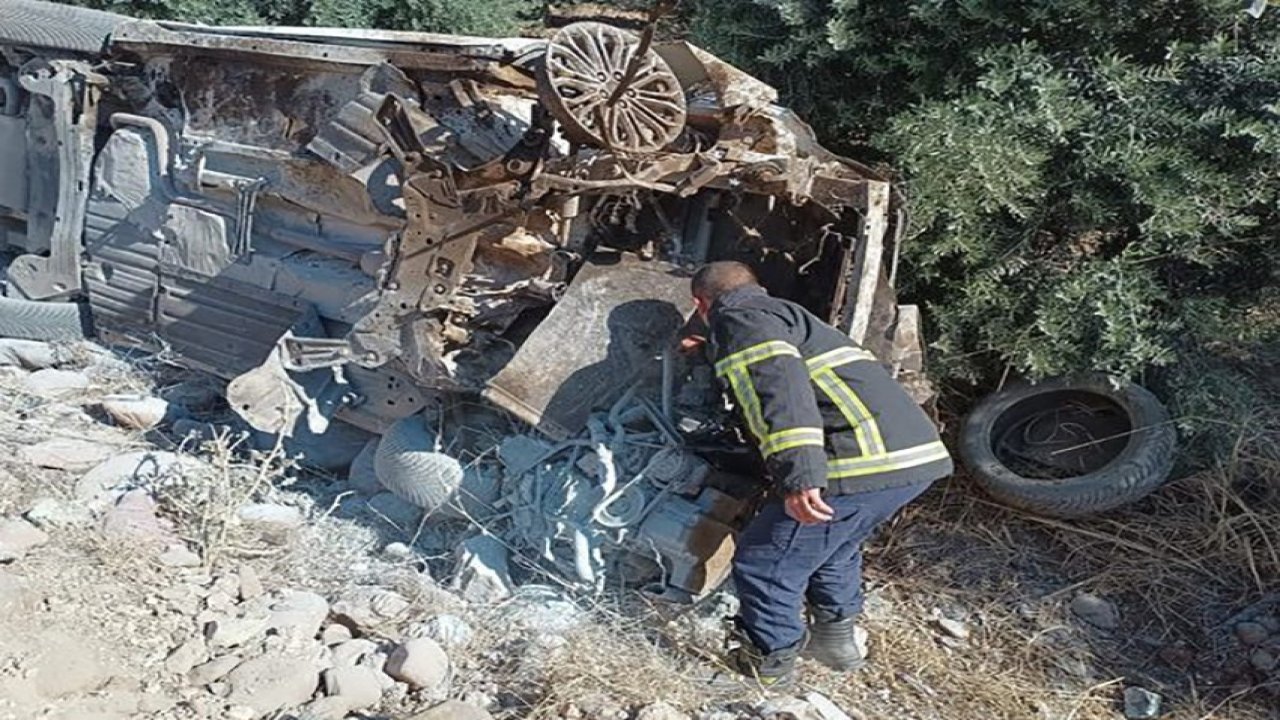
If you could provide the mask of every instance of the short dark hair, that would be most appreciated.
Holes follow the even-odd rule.
[[[741,287],[758,285],[758,279],[750,267],[743,263],[734,261],[716,261],[704,265],[696,272],[691,281],[691,291],[694,296],[712,303],[725,293]]]

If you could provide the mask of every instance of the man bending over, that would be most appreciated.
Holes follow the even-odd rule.
[[[936,481],[952,473],[953,464],[931,421],[873,355],[795,303],[769,296],[746,264],[714,261],[698,270],[691,283],[698,314],[709,330],[707,341],[716,372],[732,394],[741,418],[763,457],[774,488],[769,499],[739,537],[732,571],[742,607],[737,621],[741,646],[731,658],[735,669],[769,686],[791,681],[796,658],[805,647],[814,658],[838,670],[853,670],[865,662],[856,645],[854,622],[862,607],[861,546],[874,530]],[[808,634],[802,611],[808,605]],[[685,339],[686,347],[696,346],[697,340]]]

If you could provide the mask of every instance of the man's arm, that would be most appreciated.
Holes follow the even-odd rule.
[[[806,507],[813,508],[815,498],[820,511],[826,507],[820,500],[820,491],[827,487],[823,423],[806,366],[793,342],[794,333],[779,317],[765,311],[727,307],[718,312],[712,327],[716,342],[716,373],[725,379],[778,487],[788,498],[789,511],[793,495],[807,498]],[[810,519],[796,517],[804,523],[828,519],[820,512]]]

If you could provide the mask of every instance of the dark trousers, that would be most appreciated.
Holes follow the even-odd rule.
[[[769,653],[800,643],[805,633],[804,603],[840,618],[854,616],[861,612],[863,599],[861,583],[862,544],[878,526],[927,489],[929,482],[905,487],[843,495],[823,496],[836,513],[830,522],[814,525],[801,525],[787,515],[781,499],[771,499],[738,537],[733,566],[733,577],[741,604],[740,616],[749,637],[760,650]]]

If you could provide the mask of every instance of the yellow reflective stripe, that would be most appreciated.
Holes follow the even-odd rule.
[[[832,368],[860,360],[875,360],[875,356],[866,350],[850,347],[841,347],[820,354],[805,360],[812,375],[825,369]]]
[[[727,377],[750,430],[759,443],[763,443],[768,433],[758,396],[752,383],[746,366],[741,366],[732,369],[728,372]]]
[[[792,345],[783,341],[766,341],[732,354],[717,362],[715,367],[718,376],[725,376],[735,369],[744,368],[752,364],[780,355],[786,355],[800,357],[800,351]]]
[[[880,453],[887,453],[887,446],[884,441],[877,423],[869,409],[853,389],[846,383],[840,381],[840,385],[848,394],[859,411],[859,417],[863,419],[868,433],[873,452]]]
[[[864,456],[875,456],[884,454],[887,450],[877,424],[866,406],[851,388],[835,374],[831,368],[826,368],[815,373],[811,378],[836,406],[854,431],[856,440]]]
[[[836,459],[829,460],[827,478],[834,479],[857,477],[910,468],[949,458],[949,453],[941,441],[935,441],[925,444],[894,451],[877,456]]]
[[[781,451],[802,446],[811,446],[824,447],[824,434],[822,428],[806,427],[798,427],[775,432],[770,434],[760,446],[761,452],[766,458]]]

